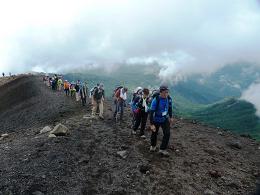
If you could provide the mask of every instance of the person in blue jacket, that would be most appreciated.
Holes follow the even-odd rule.
[[[163,137],[159,152],[161,154],[168,157],[169,153],[167,151],[170,135],[170,124],[173,123],[172,106],[172,99],[169,95],[169,90],[167,86],[163,85],[161,86],[160,87],[160,93],[155,97],[154,98],[151,105],[150,114],[150,121],[152,133],[151,138],[151,144],[150,151],[156,151],[157,137],[160,126],[161,127],[163,131]]]

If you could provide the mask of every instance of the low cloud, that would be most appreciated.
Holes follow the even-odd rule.
[[[255,107],[257,110],[256,114],[260,117],[260,81],[258,82],[257,82],[251,85],[248,89],[244,91],[241,97],[241,99],[245,100],[255,105]]]
[[[38,1],[30,0],[18,1],[0,1],[0,25],[1,29],[0,36],[0,71],[21,72],[35,70],[41,70],[47,72],[77,72],[97,68],[110,71],[123,65],[141,64],[146,65],[157,65],[161,68],[157,75],[162,79],[169,78],[175,81],[182,79],[187,75],[194,73],[212,72],[226,64],[242,60],[256,63],[260,63],[260,39],[259,35],[260,29],[260,9],[259,2],[255,0],[250,1],[238,0],[220,0],[215,2],[200,0],[167,0],[163,1],[155,0],[112,0],[108,1],[102,0],[90,0],[86,1],[80,0],[69,1],[53,0]]]

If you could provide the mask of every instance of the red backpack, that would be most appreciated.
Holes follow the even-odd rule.
[[[124,87],[121,86],[119,87],[117,87],[114,91],[114,97],[119,98],[120,96],[121,89]]]
[[[115,92],[115,97],[118,98],[120,97],[121,88],[119,89]]]

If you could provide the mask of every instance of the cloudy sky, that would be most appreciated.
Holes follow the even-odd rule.
[[[161,68],[159,75],[163,77],[169,74],[173,76],[180,73],[210,72],[223,65],[243,60],[255,63],[260,63],[260,2],[256,0],[146,0],[77,0],[70,1],[56,0],[7,0],[0,0],[0,71],[17,73],[31,70],[51,72],[55,71],[64,72],[74,72],[89,68],[102,67],[110,70],[116,65],[149,64],[158,64]]]

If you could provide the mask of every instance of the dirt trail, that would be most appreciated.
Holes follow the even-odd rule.
[[[37,77],[25,78],[32,79],[37,83],[39,95],[47,97],[37,103],[32,119],[23,122],[28,123],[35,121],[33,126],[21,132],[19,126],[14,126],[10,137],[0,141],[0,194],[32,194],[38,191],[44,194],[69,194],[73,195],[82,194],[183,194],[231,194],[252,194],[255,189],[255,182],[260,170],[260,156],[259,143],[247,138],[237,136],[227,132],[207,127],[184,120],[176,119],[176,123],[172,129],[171,144],[175,147],[170,150],[170,158],[165,158],[156,153],[149,153],[149,139],[145,140],[131,134],[129,129],[130,119],[123,125],[117,125],[112,121],[111,105],[107,102],[104,121],[83,119],[84,114],[90,114],[90,105],[84,108],[67,97],[46,88]],[[60,122],[70,128],[70,134],[66,136],[61,136],[49,139],[47,134],[38,134],[42,127],[49,124],[51,127]],[[45,110],[53,109],[53,115],[59,118],[45,117],[41,120],[33,117],[37,116],[37,112]],[[127,154],[126,158],[120,157],[116,152],[125,150]],[[17,112],[15,107],[15,114],[8,109],[11,119],[5,118],[8,123]],[[63,116],[59,116],[59,109],[54,109],[58,107],[63,109]],[[51,103],[53,99],[57,100],[55,108]],[[52,100],[42,108],[42,106],[46,100]],[[159,141],[161,140],[162,132],[160,132]],[[125,114],[128,118],[129,111]],[[149,132],[145,133],[149,136]]]

